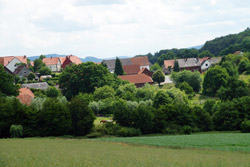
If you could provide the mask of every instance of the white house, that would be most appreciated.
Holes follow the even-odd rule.
[[[44,58],[43,61],[46,66],[53,72],[60,72],[61,70],[61,66],[62,64],[59,57],[53,57],[49,58]]]

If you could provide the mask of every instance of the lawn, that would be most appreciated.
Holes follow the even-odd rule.
[[[94,125],[98,125],[102,123],[99,122],[102,120],[112,120],[112,117],[96,117],[95,122],[94,120]]]
[[[173,148],[202,148],[218,150],[229,151],[237,151],[246,152],[250,153],[250,133],[201,133],[203,134],[182,135],[178,135],[156,136],[142,137],[120,138],[100,138],[99,140],[105,141],[118,142],[135,144],[144,145],[155,146],[159,146]]]
[[[223,166],[227,167],[244,166],[249,166],[250,162],[250,154],[237,152],[229,152],[210,150],[188,149],[172,149],[161,147],[131,145],[120,143],[107,142],[84,139],[74,139],[52,138],[27,138],[23,139],[0,139],[0,166],[13,167],[77,167],[83,166],[90,167],[126,167],[141,166],[145,167],[186,166],[194,167],[199,166],[210,167]]]

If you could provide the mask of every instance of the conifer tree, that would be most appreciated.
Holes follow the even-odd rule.
[[[117,75],[123,75],[124,73],[120,59],[117,57],[116,60],[115,65],[115,69],[114,73]]]
[[[179,65],[177,60],[175,60],[174,65],[173,71],[178,72],[180,71]]]

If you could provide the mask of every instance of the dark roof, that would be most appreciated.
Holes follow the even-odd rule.
[[[193,67],[201,66],[200,60],[196,58],[188,58],[184,59],[179,59],[177,60],[180,68]]]
[[[212,63],[210,64],[215,64],[220,62],[221,58],[222,57],[213,57],[208,60]]]
[[[149,71],[147,68],[143,68],[137,73],[140,74],[145,74],[151,77],[152,77],[153,73],[154,72]]]
[[[32,71],[25,66],[18,66],[13,73],[13,74],[17,75],[18,74],[25,68],[29,70],[30,72]]]
[[[143,56],[145,57],[137,57],[131,58],[132,65],[133,64],[139,64],[141,66],[149,66],[150,64],[147,56]]]
[[[134,64],[136,65],[124,65],[123,68],[124,72],[128,75],[133,74],[137,74],[140,70],[140,65],[138,64]]]
[[[32,83],[22,84],[21,87],[24,88],[31,88],[45,90],[50,86],[46,83],[48,82],[40,82],[38,83]]]

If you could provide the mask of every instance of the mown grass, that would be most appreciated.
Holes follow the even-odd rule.
[[[102,123],[99,122],[102,120],[112,120],[112,117],[96,117],[95,122],[94,120],[94,125],[98,125]]]
[[[217,97],[213,97],[207,96],[200,94],[196,94],[192,99],[192,101],[191,99],[192,104],[201,104],[205,103],[208,99],[212,99],[219,100],[219,98]]]
[[[98,140],[106,141],[119,142],[135,144],[143,145],[158,146],[174,148],[202,148],[219,150],[228,151],[234,151],[249,152],[250,154],[250,133],[207,133],[203,134],[181,135],[154,136],[144,137],[119,138],[101,138]]]
[[[78,167],[82,166],[90,167],[94,166],[111,167],[130,167],[137,166],[150,167],[181,166],[194,167],[199,166],[210,167],[223,166],[227,167],[244,166],[249,166],[250,162],[250,154],[235,152],[226,152],[210,150],[182,149],[170,149],[159,147],[138,146],[119,143],[114,143],[98,141],[92,141],[85,139],[73,139],[51,138],[27,138],[25,139],[0,139],[0,166],[13,167],[58,167],[56,166],[65,167]]]

